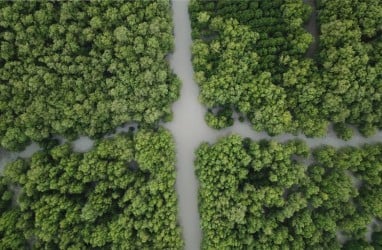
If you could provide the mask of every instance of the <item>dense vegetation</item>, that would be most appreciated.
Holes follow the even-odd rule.
[[[29,140],[42,141],[55,133],[71,138],[79,134],[97,137],[127,122],[136,122],[152,125],[163,119],[171,119],[171,103],[178,98],[179,82],[170,70],[165,58],[172,49],[173,41],[169,1],[164,0],[148,1],[51,1],[0,1],[0,142],[3,147],[13,150],[22,148]]]
[[[364,135],[370,135],[374,133],[376,128],[382,129],[382,11],[382,0],[358,0],[352,1],[330,0],[319,0],[318,9],[321,35],[319,40],[320,48],[318,59],[319,69],[322,75],[320,85],[325,91],[322,97],[322,109],[325,115],[332,121],[344,127],[344,124],[352,124],[357,126]],[[346,126],[339,135],[346,138]]]
[[[5,178],[2,176],[0,176],[0,240],[0,248],[6,250],[20,249],[24,249],[28,246],[27,241],[24,236],[19,224],[20,218],[22,214],[19,207],[12,207],[12,201],[13,193],[10,189]]]
[[[8,164],[0,188],[1,201],[0,234],[0,249],[22,249],[28,239],[36,249],[181,249],[183,245],[177,220],[177,200],[174,187],[175,181],[174,165],[175,161],[174,145],[170,133],[160,128],[158,132],[140,131],[136,133],[120,134],[111,139],[99,140],[91,151],[84,153],[74,153],[68,144],[59,145],[36,153],[30,160],[20,159]],[[8,187],[15,186],[22,190],[17,205],[13,209],[10,205],[11,194]]]
[[[196,170],[200,183],[199,197],[202,229],[203,233],[202,249],[341,249],[382,249],[382,229],[375,226],[371,242],[367,242],[365,236],[368,226],[373,219],[382,220],[382,144],[374,145],[366,145],[361,148],[346,147],[337,150],[328,146],[317,149],[313,152],[313,157],[308,167],[306,163],[311,152],[302,141],[291,141],[283,144],[272,141],[254,142],[234,135],[220,139],[215,145],[202,144],[197,151]],[[342,246],[336,235],[339,231],[348,241]]]
[[[238,2],[232,1],[211,1],[191,0],[190,12],[192,20],[194,44],[193,49],[193,63],[195,71],[196,79],[201,88],[200,100],[210,109],[206,116],[207,123],[212,127],[219,128],[232,124],[232,112],[236,111],[247,118],[257,131],[265,130],[271,134],[279,134],[285,132],[293,132],[300,128],[308,135],[323,135],[326,131],[327,122],[321,119],[318,108],[319,98],[319,90],[311,80],[316,77],[313,60],[305,58],[306,51],[313,40],[312,36],[302,28],[304,22],[308,19],[310,11],[309,6],[300,1],[294,0],[287,1],[279,0],[274,1],[248,0]]]
[[[325,134],[329,122],[333,122],[340,137],[347,139],[352,136],[352,131],[345,125],[350,124],[357,126],[364,135],[371,135],[376,128],[382,128],[381,94],[382,56],[380,52],[382,47],[382,4],[381,0],[333,1],[319,0],[319,10],[320,32],[318,54],[309,59],[305,53],[314,39],[303,27],[311,12],[311,8],[300,0],[276,0],[272,1],[248,0],[237,2],[229,0],[217,1],[192,0],[190,6],[194,44],[193,49],[193,62],[196,80],[201,88],[200,99],[209,109],[206,115],[206,122],[215,129],[233,125],[232,113],[236,112],[247,118],[257,132],[264,130],[273,135],[287,132],[294,133],[300,131],[309,136],[321,136]]]
[[[170,105],[178,98],[180,82],[170,69],[165,56],[174,48],[169,0],[141,1],[41,1],[0,1],[0,146],[10,150],[20,150],[31,141],[37,142],[44,148],[29,159],[19,159],[9,164],[0,179],[0,249],[181,249],[183,245],[177,219],[177,209],[175,187],[175,149],[170,133],[157,126],[160,121],[170,121],[172,114]],[[73,152],[69,143],[60,145],[52,137],[57,134],[72,140],[80,134],[99,139],[91,151],[84,153]],[[103,135],[128,122],[137,122],[140,130],[135,133],[120,134],[111,139],[101,139]]]

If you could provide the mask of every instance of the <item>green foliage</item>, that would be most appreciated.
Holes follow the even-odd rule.
[[[336,123],[333,128],[336,133],[338,137],[346,141],[351,139],[354,133],[354,131],[350,128],[345,125],[347,124],[341,123]]]
[[[303,58],[307,49],[312,41],[312,36],[301,27],[309,15],[310,10],[308,6],[301,1],[248,1],[210,1],[192,0],[190,7],[192,22],[194,43],[193,48],[193,63],[195,71],[196,79],[201,89],[200,100],[209,108],[233,109],[239,113],[245,115],[257,131],[265,130],[272,135],[288,132],[294,132],[300,129],[309,135],[323,135],[326,130],[327,122],[321,118],[318,106],[321,90],[310,80],[317,78],[316,69],[312,60]],[[207,113],[207,123],[216,129],[229,124],[219,123]]]
[[[19,208],[15,207],[12,207],[12,200],[13,192],[9,189],[9,184],[3,176],[0,176],[0,240],[0,249],[9,250],[26,248],[27,242],[23,234],[23,230],[21,230],[21,226],[22,216]]]
[[[366,145],[361,148],[345,148],[337,149],[328,146],[314,150],[312,160],[308,167],[306,163],[310,152],[305,143],[298,141],[290,141],[282,144],[272,141],[253,142],[235,135],[232,135],[221,139],[213,145],[202,144],[196,152],[196,173],[200,181],[199,202],[203,235],[202,249],[364,249],[371,249],[379,243],[378,233],[374,231],[372,243],[368,243],[365,238],[366,231],[373,218],[382,219],[382,145]],[[349,240],[343,247],[337,240],[337,232],[342,233]],[[356,179],[361,185],[355,185]]]
[[[376,250],[381,250],[382,248],[382,232],[380,231],[378,232],[374,232],[372,235],[372,244]]]
[[[353,1],[335,0],[317,0],[318,6],[317,12],[320,29],[318,40],[318,50],[313,52],[312,58],[307,58],[307,51],[314,38],[303,27],[311,11],[309,5],[299,0],[284,0],[264,1],[260,0],[230,1],[212,1],[192,0],[190,6],[193,40],[193,63],[195,71],[195,78],[201,89],[200,100],[209,108],[219,108],[233,110],[246,116],[256,131],[266,131],[271,135],[300,132],[310,136],[324,136],[329,123],[337,124],[336,128],[339,137],[348,140],[353,132],[346,125],[354,125],[364,136],[370,136],[378,129],[382,129],[382,70],[382,4],[380,0],[357,0]],[[225,124],[207,114],[210,127],[219,128]]]
[[[172,26],[169,1],[164,0],[148,1],[62,1],[54,2],[44,1],[0,1],[0,142],[3,147],[14,150],[19,150],[31,140],[40,142],[54,134],[59,134],[71,138],[80,134],[97,137],[127,122],[133,121],[152,125],[171,116],[170,104],[178,98],[180,82],[171,71],[165,57],[173,48]]]
[[[161,128],[156,132],[142,130],[136,133],[120,134],[111,139],[99,140],[91,151],[84,153],[74,153],[68,144],[61,145],[35,153],[30,160],[18,160],[8,165],[4,176],[14,185],[20,185],[22,192],[19,201],[21,220],[6,213],[1,216],[13,221],[8,224],[27,225],[23,235],[34,240],[35,249],[181,249],[183,245],[177,219],[177,200],[174,187],[175,183],[174,167],[175,163],[175,148],[170,133]],[[6,228],[5,233],[12,229]]]
[[[205,121],[212,127],[216,129],[219,129],[227,127],[232,126],[234,121],[233,120],[232,116],[233,114],[231,110],[227,109],[221,109],[223,110],[218,110],[215,115],[215,113],[212,110],[207,112],[205,116]]]
[[[8,188],[8,186],[3,176],[0,176],[0,209],[1,211],[5,211],[11,204],[12,194]]]
[[[329,119],[336,123],[345,123],[352,124],[359,128],[360,132],[366,136],[373,134],[377,128],[382,128],[382,110],[381,93],[382,73],[381,69],[382,57],[380,50],[378,50],[382,32],[382,5],[380,0],[363,0],[347,1],[335,0],[331,1],[321,0],[318,3],[318,15],[321,33],[319,43],[320,47],[317,64],[322,75],[321,86],[326,91],[323,95],[322,110]]]

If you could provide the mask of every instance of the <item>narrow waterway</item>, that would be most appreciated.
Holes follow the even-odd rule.
[[[2,172],[7,163],[11,162],[20,157],[23,158],[27,158],[31,157],[34,153],[38,151],[40,148],[37,143],[32,143],[23,150],[24,151],[18,152],[12,152],[6,151],[0,148],[0,176]]]
[[[185,243],[185,250],[195,250],[199,248],[201,237],[201,232],[199,224],[199,219],[197,197],[198,184],[194,172],[194,151],[201,141],[211,134],[213,131],[207,127],[203,120],[204,110],[203,106],[198,101],[198,89],[193,80],[193,73],[191,61],[191,53],[190,49],[191,43],[191,30],[188,12],[188,2],[185,0],[172,0],[174,30],[175,38],[175,51],[170,57],[171,66],[182,82],[182,86],[179,100],[173,106],[173,110],[174,114],[172,122],[165,125],[172,133],[175,140],[177,152],[177,170],[176,187],[178,195],[179,210],[179,221],[182,228],[183,236]]]

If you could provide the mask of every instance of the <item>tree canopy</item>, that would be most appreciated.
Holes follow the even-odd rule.
[[[281,143],[273,141],[264,141],[256,142],[233,135],[221,139],[213,145],[203,143],[196,152],[196,173],[200,182],[199,195],[199,204],[203,237],[202,249],[349,249],[350,245],[358,249],[380,249],[381,228],[374,230],[371,242],[367,242],[365,235],[368,225],[375,219],[382,221],[382,144],[366,145],[360,148],[347,147],[338,149],[328,146],[311,151],[314,157],[310,158],[311,152],[302,141],[293,141]],[[347,240],[343,246],[336,238],[339,233]]]
[[[0,240],[0,245],[1,249],[7,250],[20,249],[26,249],[28,245],[26,240],[23,234],[22,227],[19,222],[19,219],[22,215],[20,208],[12,207],[12,198],[14,195],[13,191],[10,188],[6,180],[7,179],[0,175]]]
[[[200,99],[207,107],[216,110],[228,110],[237,112],[245,116],[257,131],[266,131],[272,135],[288,132],[293,133],[300,129],[309,135],[323,135],[326,131],[327,122],[321,118],[318,106],[320,99],[320,90],[312,80],[318,77],[316,67],[312,59],[305,58],[306,51],[313,40],[312,36],[304,30],[303,25],[307,20],[311,10],[303,1],[291,0],[286,1],[280,0],[273,1],[247,0],[238,2],[232,1],[210,1],[192,0],[190,7],[194,43],[193,48],[193,62],[196,80],[201,89]],[[233,122],[226,118],[226,123],[221,126],[214,125],[213,112],[209,112],[206,118],[208,124],[213,127],[230,126]],[[221,112],[217,112],[214,116],[221,117]]]
[[[171,104],[178,98],[180,82],[171,71],[165,57],[173,48],[172,26],[169,1],[163,0],[147,1],[55,1],[0,1],[0,143],[5,148],[13,150],[20,149],[31,140],[38,142],[57,134],[72,138],[80,134],[94,137],[98,137],[127,122],[135,122],[152,125],[161,120],[171,120]]]
[[[271,135],[301,132],[309,136],[325,136],[329,123],[334,123],[339,137],[349,139],[353,133],[347,125],[355,125],[364,136],[372,135],[377,128],[382,129],[381,78],[382,5],[381,0],[359,0],[353,1],[333,0],[317,0],[318,4],[319,37],[314,38],[303,28],[312,10],[308,4],[300,0],[276,0],[272,1],[248,0],[237,2],[228,0],[222,1],[212,1],[192,0],[190,6],[193,37],[193,64],[195,72],[195,78],[200,87],[200,100],[209,110],[206,116],[207,123],[213,128],[223,128],[233,124],[232,113],[236,112],[247,118],[256,131],[266,131]],[[314,39],[318,39],[318,50],[308,58],[307,51]]]
[[[0,189],[2,199],[0,205],[1,210],[0,225],[0,249],[21,249],[27,240],[32,243],[35,249],[181,249],[183,244],[177,219],[177,199],[175,191],[175,153],[174,143],[169,132],[161,128],[156,132],[142,130],[136,133],[120,134],[111,139],[99,140],[91,151],[84,153],[73,152],[68,143],[34,153],[31,159],[19,159],[7,165]],[[12,209],[9,203],[11,196],[8,186],[17,186],[21,193],[17,200],[17,205]]]
[[[334,123],[351,124],[359,128],[360,132],[367,136],[375,133],[376,129],[382,129],[382,103],[381,99],[382,91],[382,56],[381,52],[382,40],[382,1],[378,0],[332,1],[318,0],[318,15],[321,35],[319,42],[318,66],[321,73],[321,84],[324,91],[322,98],[322,109],[325,115]]]

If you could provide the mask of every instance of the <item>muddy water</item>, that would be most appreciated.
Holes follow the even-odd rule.
[[[0,175],[7,163],[8,163],[18,158],[19,157],[23,158],[27,158],[31,157],[34,153],[38,151],[40,148],[36,143],[32,143],[22,151],[20,152],[10,152],[0,149]]]
[[[86,136],[80,136],[78,139],[72,142],[72,147],[75,152],[79,152],[84,153],[82,152],[87,152],[92,148],[94,144],[94,140],[93,140]]]
[[[172,133],[175,140],[177,152],[177,172],[176,187],[178,195],[179,209],[179,220],[182,227],[183,235],[185,242],[185,249],[194,250],[199,248],[201,237],[201,232],[199,224],[199,219],[197,199],[197,194],[198,186],[193,166],[194,158],[194,151],[201,141],[209,137],[213,136],[214,132],[203,122],[204,108],[198,101],[197,97],[199,92],[197,86],[193,80],[193,73],[191,61],[191,53],[190,49],[191,43],[191,30],[188,12],[188,2],[184,0],[173,0],[172,2],[175,42],[175,51],[169,58],[172,67],[174,71],[182,81],[182,86],[179,100],[173,106],[174,117],[171,123],[165,125]]]

